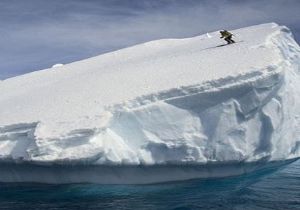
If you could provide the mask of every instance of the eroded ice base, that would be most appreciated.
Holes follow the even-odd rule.
[[[164,165],[159,165],[145,166],[147,165],[133,166],[123,165],[119,166],[97,165],[54,165],[48,166],[44,165],[28,164],[2,163],[0,165],[0,178],[1,182],[20,182],[43,183],[55,184],[70,183],[88,183],[111,184],[144,184],[177,181],[188,180],[193,179],[218,178],[234,176],[251,173],[260,170],[266,170],[275,169],[293,162],[297,159],[288,159],[290,160],[272,161],[264,160],[248,163],[231,163],[217,164],[174,165],[170,164]]]

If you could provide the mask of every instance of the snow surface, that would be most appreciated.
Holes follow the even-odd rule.
[[[63,66],[63,64],[57,63],[59,64],[55,64],[51,67],[54,68],[55,68]]]
[[[167,39],[153,41],[62,66],[43,70],[4,80],[0,84],[0,175],[0,181],[68,182],[68,179],[58,179],[55,167],[63,167],[67,165],[97,167],[89,179],[87,174],[70,178],[70,182],[88,181],[106,183],[143,183],[202,177],[219,177],[240,174],[250,171],[246,167],[255,164],[296,159],[300,156],[299,124],[300,108],[299,92],[300,48],[293,38],[288,28],[271,23],[233,30],[237,44],[222,47],[223,41],[219,39],[219,31],[187,39]],[[32,170],[37,172],[42,170],[33,167],[48,167],[49,177],[40,179],[25,171]],[[109,177],[116,170],[125,174],[119,182],[114,179],[109,181],[103,174]],[[139,167],[160,167],[165,166],[165,171],[150,172]],[[169,166],[175,167],[172,178],[162,174],[169,170]],[[197,170],[187,174],[185,167],[190,165],[195,166]],[[126,179],[133,174],[143,180]],[[124,172],[124,166],[136,171],[130,173]],[[28,167],[32,169],[20,170],[15,167]],[[144,174],[153,174],[148,178]]]

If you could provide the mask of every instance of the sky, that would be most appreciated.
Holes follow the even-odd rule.
[[[50,0],[0,0],[0,80],[37,70],[48,68],[57,63],[68,63],[148,41],[163,38],[184,38],[222,29],[234,29],[269,22],[275,22],[279,24],[288,26],[292,31],[296,40],[300,44],[300,0],[294,0]]]

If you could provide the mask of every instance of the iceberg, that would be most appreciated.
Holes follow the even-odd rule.
[[[110,184],[140,184],[200,178],[223,177],[243,174],[268,167],[285,164],[300,158],[300,49],[288,28],[274,23],[269,23],[233,30],[237,43],[223,46],[217,31],[190,38],[157,40],[141,44],[80,61],[30,73],[0,81],[0,182],[80,183],[87,182]]]

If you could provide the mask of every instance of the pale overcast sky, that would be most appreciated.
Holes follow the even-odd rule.
[[[189,37],[221,29],[233,29],[256,24],[271,22],[287,25],[293,32],[297,41],[300,42],[300,0],[294,0],[162,0],[0,0],[0,79],[6,78],[49,67],[57,63],[67,63],[129,46],[146,41],[163,38],[178,38]]]

